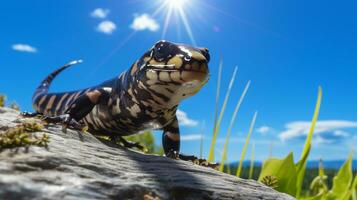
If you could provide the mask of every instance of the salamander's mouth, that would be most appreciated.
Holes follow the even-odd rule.
[[[146,71],[146,75],[149,79],[153,80],[157,80],[161,82],[170,83],[179,83],[181,84],[190,82],[195,81],[197,81],[201,83],[206,82],[209,76],[208,68],[205,66],[201,69],[193,69],[181,67],[180,68],[176,68],[172,66],[168,67],[169,66],[162,67],[164,66],[156,66],[150,65],[152,66],[147,66]]]
[[[208,74],[209,73],[208,69],[207,64],[203,64],[197,67],[196,66],[194,70],[190,65],[188,65],[185,67],[180,67],[178,68],[174,65],[163,65],[157,64],[159,65],[147,65],[147,70],[151,70],[157,72],[190,72],[197,73]]]

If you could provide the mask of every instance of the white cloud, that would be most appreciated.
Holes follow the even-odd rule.
[[[27,44],[13,44],[12,47],[13,50],[23,52],[32,53],[36,53],[37,51],[38,50],[34,47]]]
[[[107,16],[110,12],[110,10],[109,9],[97,8],[91,12],[91,16],[94,18],[98,18],[103,19],[107,17]]]
[[[257,127],[256,132],[257,132],[263,135],[264,135],[272,131],[272,128],[268,126],[262,126],[258,128]]]
[[[97,31],[102,32],[102,33],[110,35],[111,34],[116,30],[116,25],[112,21],[106,20],[108,21],[104,21],[98,24],[97,29]]]
[[[334,142],[334,140],[332,139],[327,139],[319,135],[318,135],[314,137],[312,141],[313,144],[316,145],[329,144],[333,144]]]
[[[314,135],[318,136],[324,133],[333,133],[334,136],[346,136],[347,132],[346,132],[341,129],[352,128],[357,128],[357,122],[353,121],[339,120],[324,120],[322,121],[318,121],[315,128]],[[279,138],[283,141],[298,137],[307,135],[309,131],[311,124],[311,122],[307,121],[298,121],[294,122],[291,122],[286,124],[286,130],[282,132],[279,134]]]
[[[188,114],[180,110],[176,110],[178,111],[176,112],[179,123],[182,126],[196,126],[198,125],[198,121],[191,119],[186,115]]]
[[[192,141],[201,140],[201,138],[204,138],[203,135],[197,134],[193,134],[189,135],[181,135],[180,138],[181,141]]]
[[[156,20],[152,18],[147,14],[143,13],[145,14],[135,16],[134,20],[130,27],[135,30],[138,31],[148,30],[153,31],[157,31],[159,28],[160,27]]]
[[[233,137],[229,139],[229,143],[232,144],[244,144],[246,142],[246,138],[244,137]],[[272,143],[271,140],[254,140],[255,145],[256,144],[266,145],[270,145]],[[217,138],[216,143],[219,144],[224,144],[226,139],[227,138]],[[252,139],[250,143],[252,143],[253,141],[253,139]],[[279,144],[280,146],[280,143],[273,143],[275,144]]]
[[[333,135],[337,137],[346,137],[350,136],[350,133],[347,132],[342,130],[337,130],[333,132]]]

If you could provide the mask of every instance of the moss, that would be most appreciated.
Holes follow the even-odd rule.
[[[30,134],[32,132],[40,131],[43,129],[43,125],[35,122],[24,122],[26,123],[22,123],[15,127],[9,129],[1,133],[0,134],[0,151],[6,149],[10,148],[23,147],[28,147],[33,145],[46,147],[48,142],[49,142],[49,138],[48,134],[44,134],[40,137]]]

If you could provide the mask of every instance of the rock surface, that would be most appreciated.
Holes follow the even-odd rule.
[[[26,153],[23,148],[0,151],[0,199],[146,199],[240,199],[259,199],[263,200],[268,199],[274,200],[279,199],[295,199],[287,195],[278,192],[254,181],[241,179],[187,162],[153,155],[146,155],[109,144],[105,144],[90,134],[84,134],[70,130],[63,134],[60,126],[49,126],[43,130],[50,136],[50,142],[47,149],[42,147],[31,146]],[[29,120],[19,118],[19,112],[6,108],[0,108],[0,131],[15,126],[22,120]]]

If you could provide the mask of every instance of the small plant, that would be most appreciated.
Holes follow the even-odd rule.
[[[15,110],[20,111],[20,108],[18,104],[14,101],[10,104],[10,106],[9,107]]]
[[[314,178],[310,185],[310,190],[313,195],[318,195],[326,193],[328,191],[328,187],[326,183],[328,177],[325,175],[323,165],[322,160],[320,160],[319,167],[319,172],[318,176]]]
[[[6,100],[6,96],[2,94],[0,94],[0,107],[4,107],[5,105]]]
[[[330,191],[323,195],[324,199],[349,199],[351,196],[351,188],[353,179],[352,166],[352,158],[353,160],[352,153],[351,153],[349,157],[342,166],[339,170],[337,174],[333,179],[333,185]]]
[[[313,118],[312,121],[309,133],[308,134],[300,160],[295,164],[293,157],[293,153],[290,153],[286,158],[282,159],[271,158],[264,162],[261,173],[260,174],[259,181],[262,182],[263,178],[268,175],[273,175],[277,177],[279,181],[276,190],[292,195],[299,199],[302,187],[302,184],[305,173],[306,168],[306,164],[309,153],[311,149],[311,142],[315,126],[318,118],[322,97],[322,90],[323,89],[319,88],[318,97]]]
[[[44,146],[45,147],[49,141],[49,137],[48,134],[43,134],[42,137],[38,137],[35,135],[30,135],[31,132],[41,131],[43,128],[42,124],[41,124],[34,122],[26,122],[14,127],[9,129],[1,133],[0,134],[0,151],[6,149],[10,148],[23,147],[28,147],[32,145],[40,146]]]
[[[269,187],[273,188],[273,189],[278,187],[278,179],[274,176],[270,175],[266,175],[268,176],[263,177],[261,181],[263,184]]]

